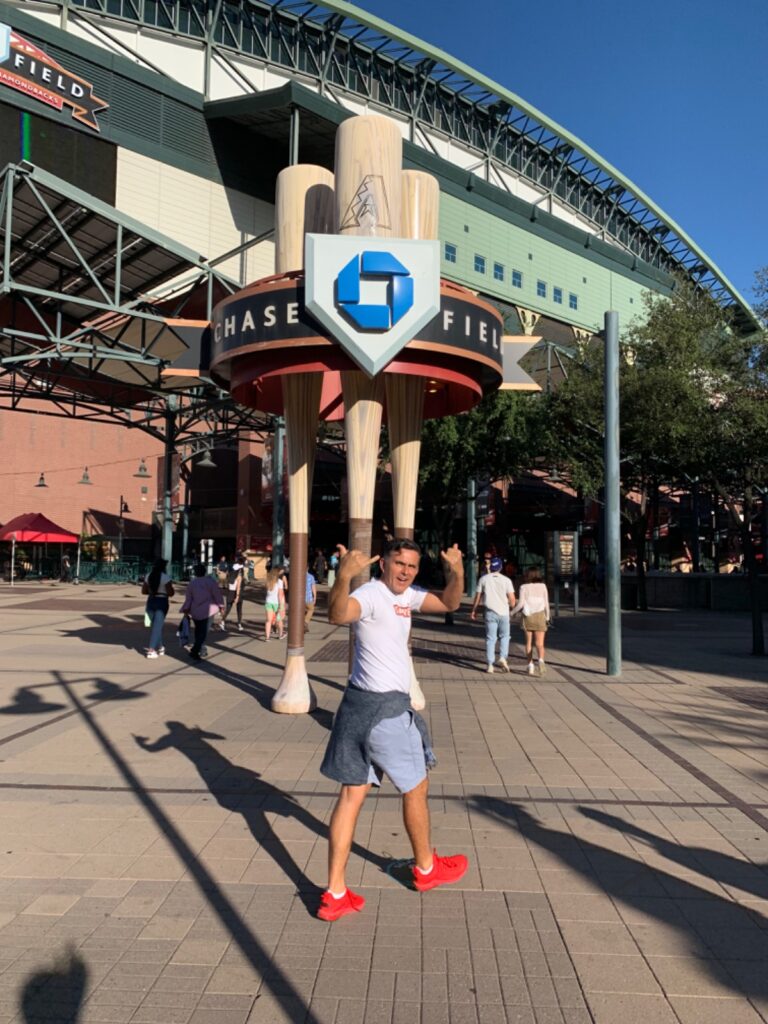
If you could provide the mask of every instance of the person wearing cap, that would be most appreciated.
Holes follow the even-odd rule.
[[[490,560],[489,571],[482,575],[478,583],[470,616],[474,622],[481,597],[485,605],[486,651],[486,673],[493,673],[497,638],[499,643],[499,654],[498,665],[505,672],[509,672],[508,657],[510,641],[510,612],[516,601],[514,587],[510,579],[501,572],[503,565],[502,559],[494,555]]]

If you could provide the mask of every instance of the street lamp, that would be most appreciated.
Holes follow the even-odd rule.
[[[47,488],[47,485],[45,481],[44,472],[41,472],[38,482],[34,487],[41,488]]]
[[[118,552],[119,560],[122,561],[123,555],[123,545],[125,522],[122,514],[130,512],[129,506],[124,500],[123,496],[120,494],[120,500],[118,517],[117,521],[118,531]]]

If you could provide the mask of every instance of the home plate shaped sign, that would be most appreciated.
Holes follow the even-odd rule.
[[[364,372],[370,376],[378,374],[440,311],[439,242],[433,241],[316,234],[307,234],[305,245],[305,307]]]

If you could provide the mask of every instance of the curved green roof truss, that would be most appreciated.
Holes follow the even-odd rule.
[[[680,272],[706,290],[724,307],[733,307],[743,330],[760,326],[750,306],[716,265],[675,222],[640,189],[581,140],[510,91],[460,61],[343,0],[181,0],[60,0],[59,5],[90,21],[93,14],[137,22],[178,35],[206,40],[219,55],[242,54],[316,81],[322,93],[332,98],[335,92],[351,93],[410,120],[413,139],[429,149],[431,132],[451,138],[479,154],[479,163],[510,170],[583,217],[605,236],[645,262],[667,272]]]

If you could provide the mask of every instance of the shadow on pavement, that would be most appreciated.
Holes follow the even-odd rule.
[[[675,875],[647,865],[624,854],[570,833],[547,828],[514,802],[480,795],[471,799],[470,806],[487,817],[515,829],[530,843],[553,854],[572,871],[578,872],[618,903],[642,916],[639,920],[657,923],[677,932],[688,948],[675,949],[674,956],[700,957],[702,977],[714,978],[743,997],[765,1001],[768,995],[768,921],[761,915],[696,884],[684,875]],[[724,867],[723,862],[713,861],[708,870],[703,864],[685,862],[685,850],[681,848],[676,857],[676,863],[691,864],[691,870],[719,882],[716,869]],[[640,930],[635,915],[633,937],[637,943]],[[643,942],[639,941],[640,949],[647,956],[655,954],[655,948],[643,950]],[[661,955],[670,956],[668,946]]]
[[[309,881],[271,825],[267,814],[275,814],[295,820],[320,838],[327,839],[328,829],[326,825],[302,807],[294,797],[265,781],[258,772],[237,766],[227,759],[208,740],[224,740],[219,734],[204,731],[198,727],[191,728],[178,721],[167,721],[168,732],[151,744],[145,737],[133,736],[136,742],[145,752],[154,753],[175,748],[193,763],[200,778],[220,805],[231,812],[240,814],[254,838],[294,884],[306,906],[312,913],[317,906],[321,891]],[[381,857],[353,842],[352,852],[386,872],[390,859]]]
[[[263,988],[271,991],[276,1001],[284,1007],[287,1018],[299,1024],[321,1024],[320,1020],[280,966],[272,961],[270,952],[255,934],[208,870],[199,860],[184,838],[101,728],[87,707],[64,679],[59,676],[59,684],[81,716],[84,723],[134,793],[139,804],[166,838],[207,901],[212,911],[226,929],[248,963],[262,978]],[[324,927],[321,922],[316,922],[315,927]]]
[[[729,886],[751,894],[758,899],[768,900],[768,876],[764,869],[767,865],[757,865],[748,861],[741,860],[723,852],[690,845],[683,846],[668,839],[653,834],[631,822],[622,819],[596,808],[583,806],[578,808],[581,814],[590,819],[640,841],[672,862],[677,863],[693,872],[705,875],[725,886]]]
[[[14,695],[12,703],[0,709],[0,714],[31,715],[49,713],[66,709],[66,705],[46,700],[35,691],[51,687],[58,687],[60,683],[43,683],[19,688]],[[105,678],[82,680],[94,686],[93,692],[86,695],[84,699],[95,702],[136,699],[149,696],[147,693],[141,692],[136,688],[126,688]]]
[[[272,700],[276,691],[273,687],[258,680],[233,671],[220,665],[213,659],[208,657],[201,661],[189,661],[190,666],[211,676],[254,698],[263,709],[271,711]],[[330,730],[332,724],[333,714],[329,711],[318,707],[307,715],[323,727]],[[181,651],[178,656],[180,660],[186,660],[185,652]]]
[[[9,715],[15,714],[22,715],[29,715],[50,713],[64,709],[66,705],[46,700],[31,687],[21,687],[16,691],[10,704],[0,708],[0,714]]]
[[[40,1024],[44,1021],[48,1024],[76,1024],[82,1003],[88,975],[87,965],[78,954],[70,951],[66,956],[53,964],[50,968],[39,970],[25,981],[21,997],[21,1010],[24,1024]]]

